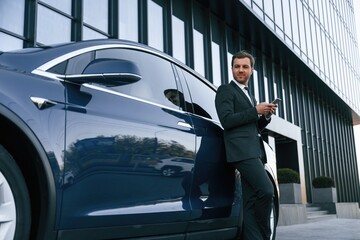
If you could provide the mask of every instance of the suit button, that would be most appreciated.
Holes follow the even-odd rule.
[[[258,134],[258,137],[261,137],[261,134]]]

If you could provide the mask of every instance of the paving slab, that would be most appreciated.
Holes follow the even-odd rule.
[[[298,224],[285,226],[281,226],[277,227],[277,233],[276,240],[360,240],[360,219],[349,219],[338,218],[316,222],[302,224]]]

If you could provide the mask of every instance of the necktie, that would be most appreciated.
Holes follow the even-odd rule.
[[[245,91],[246,89],[247,95],[252,105],[254,105],[254,102],[253,101],[248,87],[244,87]]]

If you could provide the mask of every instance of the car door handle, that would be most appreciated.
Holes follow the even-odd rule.
[[[193,127],[188,123],[181,121],[178,122],[178,126],[180,126],[190,128],[192,129]]]

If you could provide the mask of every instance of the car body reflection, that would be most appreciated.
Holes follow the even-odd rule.
[[[157,163],[153,166],[156,170],[161,171],[162,176],[170,177],[177,176],[183,174],[187,172],[191,172],[193,170],[194,164],[194,159],[178,157],[173,157],[171,158],[167,158],[158,160]]]

